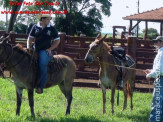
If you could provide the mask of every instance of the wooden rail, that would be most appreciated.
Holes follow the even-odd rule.
[[[56,50],[57,50],[58,54],[64,54],[70,56],[75,62],[77,66],[76,77],[77,78],[94,79],[98,80],[98,71],[99,67],[98,62],[94,62],[93,64],[89,64],[89,65],[84,62],[84,58],[89,46],[89,44],[95,40],[95,38],[89,37],[76,37],[68,36],[65,34],[60,34],[61,40],[61,42],[59,46]],[[123,47],[127,50],[128,54],[130,54],[136,61],[136,68],[139,69],[151,69],[152,67],[153,60],[156,54],[155,50],[154,49],[152,41],[148,40],[138,40],[134,37],[130,37],[128,40],[124,39],[106,39],[105,41],[110,45],[115,45]],[[26,41],[28,37],[28,35],[24,34],[11,34],[11,40],[10,40],[12,44],[20,43],[21,44],[24,46],[26,46]],[[148,84],[148,83],[145,77],[145,76],[146,75],[139,71],[136,71],[136,78],[135,83],[137,83]],[[3,31],[0,31],[0,36],[3,35],[9,35]]]

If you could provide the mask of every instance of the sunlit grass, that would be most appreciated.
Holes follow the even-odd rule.
[[[130,100],[128,100],[128,105],[126,110],[122,112],[123,102],[123,92],[120,92],[120,104],[118,107],[116,104],[116,99],[115,100],[115,112],[112,116],[111,111],[110,94],[110,90],[107,91],[107,93],[106,114],[102,114],[102,94],[101,89],[74,88],[73,91],[73,99],[71,109],[71,114],[67,116],[65,116],[66,103],[64,95],[61,92],[58,87],[58,86],[47,89],[42,95],[34,94],[35,106],[35,111],[36,117],[34,118],[33,119],[30,115],[30,108],[28,104],[27,90],[24,90],[20,116],[16,116],[15,114],[16,108],[16,95],[15,88],[14,84],[6,80],[2,79],[0,79],[0,87],[1,85],[0,92],[0,121],[41,121],[50,122],[54,121],[73,122],[95,122],[102,121],[111,122],[109,121],[118,122],[146,122],[148,119],[150,110],[150,106],[152,97],[152,94],[148,93],[134,93],[134,97],[133,100],[134,108],[132,112],[130,109]],[[116,91],[115,97],[115,99],[117,95]]]

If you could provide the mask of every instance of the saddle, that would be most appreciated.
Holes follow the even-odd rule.
[[[48,66],[48,72],[53,73],[58,71],[67,66],[66,65],[64,62],[59,56],[55,55],[56,56],[52,56],[54,57],[49,61]],[[36,52],[32,52],[33,54],[32,53],[33,57],[32,59],[36,66],[38,67],[39,61],[39,58],[37,53]],[[36,68],[38,69],[40,68]]]
[[[126,52],[124,48],[120,47],[115,47],[115,49],[112,45],[111,48],[112,49],[111,54],[116,58],[118,58],[116,59],[120,61],[119,62],[125,61],[126,59]]]
[[[52,58],[48,64],[48,71],[49,73],[53,73],[59,71],[64,68],[66,67],[66,65],[64,61],[58,56],[56,56]]]
[[[112,49],[111,54],[112,54],[115,65],[119,65],[115,67],[117,68],[115,69],[117,69],[119,73],[118,74],[117,81],[118,85],[122,80],[124,75],[125,75],[126,71],[126,69],[124,68],[123,67],[129,67],[133,66],[135,63],[135,61],[128,56],[127,57],[126,52],[124,48],[120,47],[114,47],[116,48],[112,47],[110,48]],[[121,67],[117,67],[119,66],[123,66]]]
[[[58,56],[57,55],[53,56],[53,57],[49,62],[47,66],[48,66],[48,73],[50,74],[50,78],[52,81],[52,74],[56,72],[58,72],[67,66],[67,64]],[[37,53],[35,52],[33,55],[33,59],[32,59],[35,65],[35,72],[36,70],[35,74],[36,73],[35,85],[36,87],[39,83],[39,77],[40,79],[39,74],[39,58]]]

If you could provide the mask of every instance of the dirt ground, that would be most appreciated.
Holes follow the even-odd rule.
[[[146,84],[135,83],[135,87],[140,88],[153,88],[153,84],[152,83]],[[75,79],[74,82],[78,82],[91,83],[98,83],[100,81],[96,80],[84,79]]]

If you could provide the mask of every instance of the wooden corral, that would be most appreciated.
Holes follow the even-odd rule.
[[[69,36],[63,33],[64,34],[60,34],[61,40],[61,42],[59,46],[56,50],[57,50],[58,54],[62,54],[70,56],[75,62],[77,66],[76,77],[76,79],[85,79],[98,80],[98,72],[99,66],[98,62],[94,62],[93,64],[89,64],[89,65],[84,62],[84,58],[86,53],[88,50],[89,44],[95,40],[95,38],[89,37],[75,37]],[[126,49],[126,52],[132,56],[136,61],[136,68],[139,69],[150,69],[152,68],[153,60],[156,54],[155,50],[154,49],[153,44],[151,40],[139,40],[135,37],[129,37],[129,39],[106,39],[106,41],[109,45],[116,46],[120,46]],[[26,42],[28,35],[24,34],[11,34],[11,43],[14,44],[19,43],[26,47]],[[136,71],[136,78],[135,83],[139,84],[139,86],[146,85],[146,89],[148,89],[149,85],[148,87],[149,82],[146,80],[145,75],[146,74],[141,71]],[[83,83],[82,85],[81,81],[79,84],[75,83],[75,85],[80,86],[90,86],[91,88],[91,83]],[[96,83],[92,82],[92,87],[98,87]],[[0,30],[0,32],[0,36],[5,34],[3,32],[2,35]],[[5,36],[9,35],[6,32]],[[151,83],[152,85],[153,81],[152,79]]]

